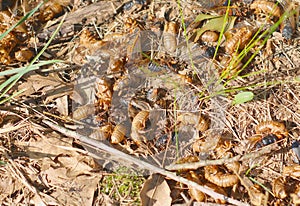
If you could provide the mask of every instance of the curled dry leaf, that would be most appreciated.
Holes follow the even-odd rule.
[[[171,205],[172,200],[171,195],[170,197],[171,192],[170,188],[165,179],[161,175],[157,174],[152,174],[146,181],[144,184],[140,194],[142,205],[153,206],[167,206]]]

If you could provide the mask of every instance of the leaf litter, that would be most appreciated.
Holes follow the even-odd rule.
[[[70,205],[108,205],[115,204],[111,199],[115,199],[125,205],[140,204],[134,202],[130,196],[121,196],[119,190],[114,190],[119,199],[111,193],[104,195],[105,184],[119,187],[115,178],[101,186],[102,177],[111,175],[103,172],[105,165],[91,157],[99,154],[91,150],[85,151],[80,143],[50,130],[44,125],[40,123],[40,119],[45,119],[47,114],[59,124],[71,129],[77,129],[90,123],[71,124],[70,118],[73,107],[71,101],[77,98],[76,94],[71,94],[73,83],[76,79],[78,70],[89,71],[84,69],[90,66],[82,63],[96,61],[93,53],[98,50],[105,51],[112,49],[111,45],[117,45],[120,38],[128,38],[127,33],[144,26],[141,19],[149,20],[150,28],[154,31],[163,21],[155,19],[155,13],[169,21],[180,21],[177,3],[169,2],[128,1],[98,2],[87,5],[82,1],[75,1],[72,8],[80,8],[72,11],[69,3],[63,4],[54,1],[49,4],[59,8],[60,13],[43,6],[51,16],[39,13],[28,23],[37,23],[50,19],[55,20],[48,23],[38,35],[38,45],[42,45],[46,40],[64,11],[71,11],[66,19],[62,32],[47,50],[42,59],[52,58],[64,46],[66,54],[64,59],[70,66],[59,70],[50,67],[47,72],[29,74],[23,78],[13,90],[26,89],[24,93],[1,108],[1,163],[1,178],[9,187],[1,187],[1,201],[5,203]],[[195,132],[196,124],[180,127],[181,136],[189,137],[180,143],[183,148],[188,148],[196,139],[201,152],[194,152],[190,149],[182,149],[179,156],[175,158],[175,153],[169,153],[170,162],[195,153],[203,161],[227,156],[218,154],[221,150],[228,155],[228,151],[237,155],[243,155],[248,142],[249,137],[255,136],[254,126],[265,120],[283,120],[289,131],[289,137],[283,139],[272,149],[273,155],[264,155],[260,158],[242,162],[242,168],[237,175],[241,180],[240,189],[236,186],[225,192],[225,196],[245,202],[260,205],[265,202],[269,205],[283,205],[292,202],[296,204],[299,199],[297,188],[291,193],[291,197],[278,198],[272,197],[270,184],[278,177],[284,176],[287,184],[298,184],[297,167],[286,167],[293,164],[288,144],[293,140],[299,140],[299,83],[296,78],[299,73],[299,37],[299,28],[297,24],[293,40],[286,40],[280,30],[275,31],[267,42],[267,51],[258,53],[246,68],[235,76],[234,72],[226,76],[222,80],[229,92],[218,98],[226,108],[223,117],[215,115],[209,101],[205,101],[205,95],[215,96],[198,87],[193,75],[188,75],[192,70],[185,69],[178,72],[189,77],[186,81],[195,87],[201,101],[190,102],[185,106],[184,98],[195,96],[194,91],[181,90],[185,95],[177,94],[175,113],[171,113],[170,123],[163,123],[169,127],[154,144],[167,147],[167,151],[173,151],[166,136],[174,136],[171,129],[177,127],[176,123],[172,125],[172,120],[181,109],[186,112],[195,106],[198,112],[207,114],[211,117],[220,117],[228,135],[216,138],[211,150],[203,149],[214,136],[212,126],[208,132]],[[193,197],[189,196],[187,187],[182,185],[173,185],[161,175],[151,174],[141,190],[141,204],[146,205],[170,205],[178,202],[188,204]],[[212,3],[219,7],[226,1],[211,1],[209,6],[202,2],[185,1],[181,3],[186,14],[191,14],[194,19],[185,18],[187,23],[193,22],[197,15],[196,9],[209,16],[214,15]],[[222,33],[224,16],[219,19],[214,17],[211,21],[204,18],[201,26],[192,32],[199,35],[206,30],[215,30]],[[101,35],[97,38],[91,34],[86,36],[87,46],[75,40],[80,34],[81,28],[88,25],[100,25],[94,29]],[[2,63],[7,64],[14,63],[13,67],[23,65],[12,56],[20,42],[16,40],[6,52]],[[145,148],[135,148],[130,139],[114,147],[134,155],[143,154]],[[201,181],[196,181],[183,171],[177,174],[212,189],[216,187],[203,177],[206,170],[198,169],[195,174]],[[88,19],[77,31],[74,25],[79,23],[73,18],[84,14],[98,17]],[[121,86],[127,83],[111,70],[109,75],[118,80]],[[134,48],[127,48],[128,52],[137,51],[140,45],[137,37]],[[106,114],[104,110],[97,118],[98,123],[106,120]],[[22,5],[27,12],[39,3],[37,1],[31,5]],[[232,51],[242,51],[239,45],[243,40],[238,40]],[[219,199],[207,196],[200,201],[213,202]],[[95,15],[92,9],[102,7],[103,14]],[[228,171],[224,166],[217,169],[217,175]],[[140,126],[146,128],[139,135],[147,134],[147,123],[143,122]],[[222,73],[229,66],[225,64],[217,71]],[[121,21],[129,16],[139,21]],[[222,128],[221,123],[212,118],[212,123]],[[10,34],[13,41],[19,31],[15,31]],[[232,148],[226,149],[226,142],[229,138]],[[222,39],[220,53],[224,52],[224,39]],[[267,15],[262,8],[260,15],[267,19]],[[69,62],[71,57],[78,57],[79,61]],[[252,57],[247,56],[242,61],[243,65]],[[179,76],[170,75],[174,80],[179,81]],[[151,85],[161,84],[162,80],[157,80]],[[109,123],[115,126],[118,122],[114,119]],[[211,47],[215,47],[217,43],[207,43]],[[214,189],[218,193],[223,194],[219,188]],[[197,76],[208,81],[198,72]],[[245,87],[249,92],[240,93]],[[242,7],[242,1],[234,1]],[[234,33],[227,39],[236,37]],[[288,177],[296,175],[296,180]],[[175,59],[166,59],[171,63]],[[110,50],[106,55],[113,55]],[[159,52],[153,55],[164,55]],[[269,20],[274,24],[274,18]],[[91,42],[97,45],[92,47]],[[32,38],[25,41],[31,42]],[[255,18],[261,18],[258,14]],[[6,46],[8,41],[4,39]],[[234,54],[229,58],[235,58]],[[206,61],[201,65],[207,65]],[[231,104],[235,100],[236,105]],[[180,27],[179,31],[185,30]],[[125,67],[124,73],[128,72]],[[155,66],[159,69],[164,67]],[[292,170],[285,173],[287,169]],[[217,61],[222,61],[221,57]]]

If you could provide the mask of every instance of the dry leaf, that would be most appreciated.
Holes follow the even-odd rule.
[[[8,170],[5,170],[5,172],[1,172],[0,183],[0,202],[3,202],[4,199],[12,194],[13,194],[17,191],[23,187],[23,185],[20,181],[16,181],[16,179],[12,177]]]
[[[18,86],[18,90],[25,89],[27,90],[21,94],[27,96],[39,91],[43,88],[47,87],[46,91],[54,88],[57,86],[61,85],[61,82],[55,79],[48,76],[46,77],[36,74],[32,74],[27,78],[25,82]]]
[[[167,206],[171,205],[172,199],[170,195],[171,191],[168,184],[162,176],[158,174],[153,174],[148,178],[144,184],[140,194],[142,205],[146,206]]]
[[[37,159],[41,167],[40,177],[47,186],[51,188],[57,188],[54,192],[49,195],[57,200],[62,205],[92,205],[94,194],[97,188],[97,185],[102,175],[93,172],[95,165],[93,165],[93,158],[82,154],[73,149],[72,144],[72,139],[68,138],[61,138],[57,133],[53,132],[53,133],[48,134],[48,138],[41,138],[36,141],[26,142],[16,142],[16,145],[23,148],[30,159]],[[29,176],[33,180],[37,176]]]
[[[55,100],[56,102],[58,112],[64,116],[67,116],[69,114],[68,111],[68,97],[69,96],[65,95],[61,97],[60,97]]]

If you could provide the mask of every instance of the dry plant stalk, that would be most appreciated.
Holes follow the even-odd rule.
[[[221,165],[226,163],[230,163],[238,161],[242,161],[250,159],[254,159],[270,152],[270,148],[266,147],[265,147],[258,151],[253,152],[243,155],[238,155],[231,158],[223,158],[215,160],[202,160],[198,162],[188,163],[179,164],[175,164],[173,163],[165,167],[168,170],[187,170],[192,169],[190,170],[195,170],[201,167],[212,165]]]
[[[155,166],[146,162],[131,156],[111,147],[103,143],[79,134],[74,131],[69,130],[65,128],[55,124],[48,120],[43,120],[42,122],[47,125],[54,130],[59,132],[69,137],[74,138],[82,143],[94,148],[100,149],[107,153],[111,155],[110,159],[115,160],[119,162],[124,162],[129,163],[136,166],[136,164],[139,168],[148,170],[154,173],[158,173],[188,186],[199,190],[215,199],[219,199],[235,205],[243,206],[250,205],[231,198],[213,191],[212,189],[202,186],[194,182],[182,177],[178,176],[174,173],[161,168]]]

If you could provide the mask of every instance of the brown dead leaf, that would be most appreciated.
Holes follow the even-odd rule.
[[[152,206],[167,206],[171,205],[172,199],[170,195],[171,191],[168,184],[167,183],[161,175],[157,174],[153,174],[148,178],[144,184],[140,194],[142,205]]]
[[[68,138],[63,138],[54,132],[47,135],[47,138],[41,138],[36,141],[28,142],[18,142],[17,145],[23,148],[28,156],[32,159],[38,160],[41,167],[40,177],[42,178],[44,183],[49,187],[56,188],[50,196],[58,200],[61,205],[92,205],[95,190],[97,189],[97,185],[101,177],[101,174],[93,172],[95,168],[94,162],[92,158],[79,152],[72,147],[72,139]]]
[[[96,174],[92,175],[82,175],[75,178],[68,178],[67,175],[68,171],[65,167],[55,168],[52,167],[42,173],[42,178],[46,180],[50,186],[57,189],[50,195],[57,199],[61,204],[66,205],[92,205],[94,193],[97,188],[97,185],[101,177],[101,176]]]
[[[28,96],[36,92],[41,91],[42,88],[44,88],[43,92],[44,91],[49,91],[47,90],[52,89],[61,84],[61,82],[54,78],[48,77],[50,76],[45,77],[37,74],[32,74],[27,78],[25,82],[18,86],[18,90],[26,89],[27,90],[20,95],[24,96],[22,95]]]
[[[68,97],[69,96],[65,95],[61,97],[60,97],[55,100],[57,107],[58,112],[62,115],[65,116],[67,116],[69,114],[68,111],[69,113],[68,108]]]
[[[23,184],[19,181],[18,181],[14,178],[11,175],[8,171],[9,170],[5,170],[5,172],[1,172],[0,181],[0,202],[3,202],[4,199],[23,187]]]

